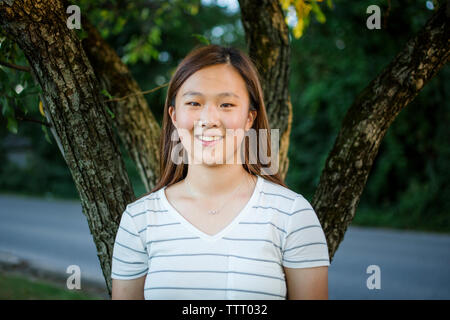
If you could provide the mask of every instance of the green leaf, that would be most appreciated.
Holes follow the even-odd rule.
[[[333,9],[333,5],[332,0],[327,0],[327,4],[330,9]]]
[[[0,104],[2,107],[2,115],[6,117],[8,112],[8,107],[9,109],[7,97],[3,96],[0,96]]]
[[[314,1],[312,3],[311,1],[312,10],[315,14],[315,16],[318,22],[323,23],[327,22],[326,21],[326,18],[322,11],[321,10],[318,4]]]
[[[52,144],[51,139],[50,139],[47,127],[45,125],[41,125],[42,131],[44,132],[45,138],[46,139],[48,143]]]
[[[113,97],[106,89],[102,89],[100,93],[107,97],[107,98],[112,99],[113,99]]]
[[[15,111],[13,107],[10,103],[9,99],[7,96],[4,96],[0,97],[0,102],[2,106],[2,115],[6,117],[7,118],[14,118],[15,114]]]
[[[204,36],[200,34],[192,34],[190,35],[194,37],[198,40],[203,43],[207,45],[211,44],[210,43],[209,39]]]
[[[15,134],[17,134],[18,130],[18,124],[15,118],[11,117],[8,117],[8,122],[7,127],[9,131]]]
[[[147,37],[147,41],[148,41],[152,44],[160,44],[161,40],[160,35],[161,37],[161,32],[160,28],[155,26],[156,27],[153,27]]]
[[[114,114],[106,104],[106,109],[107,111],[110,115],[113,120],[115,116]]]
[[[75,31],[78,36],[80,40],[82,40],[88,37],[88,34],[86,30],[82,28],[80,29],[75,29]]]

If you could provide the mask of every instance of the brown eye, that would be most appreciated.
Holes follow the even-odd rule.
[[[224,103],[223,105],[222,103],[222,107],[224,105],[229,105],[229,106],[225,108],[229,108],[233,106],[233,104],[228,103]]]
[[[195,105],[190,105],[193,103],[198,105],[198,103],[196,102],[189,102],[185,104],[193,106]]]

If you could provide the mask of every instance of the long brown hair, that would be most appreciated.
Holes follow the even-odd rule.
[[[271,139],[269,123],[267,117],[259,74],[252,60],[244,52],[239,49],[231,47],[225,47],[213,44],[196,47],[181,61],[170,80],[165,101],[162,127],[162,131],[160,139],[160,179],[152,190],[143,196],[148,195],[162,188],[176,183],[186,177],[188,168],[188,164],[184,160],[179,164],[174,163],[171,159],[172,150],[178,141],[171,141],[171,135],[176,129],[172,122],[168,113],[169,106],[175,107],[175,98],[179,89],[188,78],[197,71],[208,66],[222,64],[228,64],[233,66],[240,74],[246,83],[250,99],[250,110],[257,110],[257,115],[253,123],[252,127],[256,132],[257,141],[259,141],[260,129],[266,129],[267,143],[257,146],[264,149],[264,154],[271,158]],[[244,139],[246,146],[245,159],[242,164],[245,170],[251,174],[259,176],[282,186],[287,187],[282,179],[278,170],[274,173],[261,175],[261,170],[264,166],[260,162],[258,157],[255,157],[258,163],[249,163],[249,156],[248,152],[252,151],[248,146],[248,139]],[[183,152],[187,151],[183,147]]]

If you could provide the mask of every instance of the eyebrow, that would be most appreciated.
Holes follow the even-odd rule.
[[[223,92],[216,95],[216,96],[220,97],[221,96],[233,96],[237,98],[241,98],[239,96],[232,92]],[[194,96],[194,95],[201,96],[205,96],[202,93],[194,91],[188,91],[181,96],[184,96],[182,97],[191,95]]]

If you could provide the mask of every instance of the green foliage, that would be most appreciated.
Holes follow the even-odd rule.
[[[310,22],[310,12],[313,12],[317,21],[321,23],[326,23],[326,18],[317,2],[322,2],[322,0],[280,0],[281,6],[287,16],[288,11],[293,8],[293,11],[295,11],[296,20],[295,25],[293,28],[293,34],[296,39],[300,38],[303,34],[304,31]],[[332,8],[332,0],[327,0],[327,4],[329,8]],[[286,23],[288,23],[288,20],[286,16]]]
[[[175,27],[180,27],[180,18],[184,15],[194,16],[198,14],[200,6],[200,0],[191,0],[157,1],[150,3],[144,0],[138,0],[129,2],[104,0],[94,1],[82,0],[80,3],[81,12],[88,12],[87,16],[99,30],[104,39],[117,41],[117,50],[122,59],[126,64],[133,65],[141,62],[146,63],[158,60],[160,52],[157,48],[162,42],[161,33],[167,22],[173,23]]]
[[[383,1],[361,1],[348,6],[346,2],[334,0],[334,10],[324,10],[327,20],[326,24],[311,24],[301,39],[292,42],[291,78],[290,89],[294,113],[289,154],[290,162],[287,183],[294,189],[312,199],[328,154],[334,143],[346,112],[356,97],[387,65],[403,47],[408,39],[416,34],[432,13],[423,3],[392,2],[385,29],[375,31],[365,28],[367,5],[378,4],[384,16],[387,12],[387,4]],[[450,120],[450,111],[445,105],[449,98],[450,69],[445,67],[437,75],[399,115],[389,129],[381,144],[359,204],[353,224],[450,232],[450,191],[446,183],[450,178],[448,135],[447,124]]]
[[[2,115],[6,120],[6,127],[11,133],[16,134],[19,132],[19,124],[17,120],[17,115],[28,115],[32,109],[37,107],[37,104],[33,105],[36,101],[36,97],[37,93],[41,92],[41,89],[35,85],[30,73],[16,70],[0,65],[0,106]],[[22,66],[27,66],[26,60],[22,52],[18,47],[17,44],[0,31],[0,61]]]

